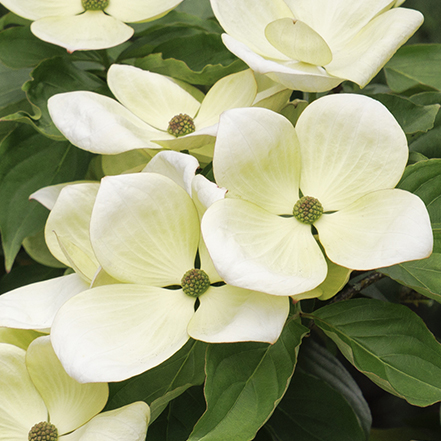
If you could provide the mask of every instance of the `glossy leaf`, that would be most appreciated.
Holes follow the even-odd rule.
[[[316,325],[320,328],[336,343],[343,354],[355,367],[366,375],[375,383],[390,393],[404,399],[413,405],[427,406],[441,400],[441,346],[418,316],[405,306],[369,299],[356,299],[325,306],[309,316],[314,319]]]
[[[258,343],[245,343],[213,345],[208,347],[206,368],[207,378],[205,388],[205,393],[207,404],[207,410],[198,422],[189,438],[189,441],[203,440],[208,441],[234,439],[244,441],[253,439],[256,433],[273,412],[286,390],[296,365],[298,348],[303,337],[308,331],[298,320],[291,320],[287,324],[278,341],[273,345]]]

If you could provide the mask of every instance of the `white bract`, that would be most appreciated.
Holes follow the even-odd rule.
[[[219,115],[224,111],[232,108],[252,106],[258,92],[257,84],[252,72],[248,70],[227,76],[218,81],[205,96],[195,87],[162,75],[126,65],[112,65],[108,73],[108,85],[119,102],[99,94],[85,91],[71,92],[55,95],[48,100],[48,108],[54,123],[68,140],[82,149],[101,154],[116,154],[136,149],[159,149],[163,147],[174,150],[195,149],[214,142]],[[168,132],[171,120],[181,114],[187,116],[194,122],[194,131],[177,136]],[[274,92],[280,92],[287,102],[289,95],[279,89]]]
[[[67,375],[52,348],[49,337],[40,337],[32,342],[27,351],[6,343],[0,343],[0,386],[2,392],[0,396],[0,441],[34,441],[47,438],[38,438],[38,425],[57,431],[58,438],[50,438],[66,441],[106,441],[110,439],[117,439],[123,441],[144,441],[150,414],[149,408],[145,402],[136,402],[122,408],[100,414],[108,398],[108,386],[104,383],[80,384]]]
[[[61,262],[75,271],[74,273],[20,287],[0,296],[0,326],[25,329],[46,330],[51,327],[54,316],[62,304],[75,295],[89,288],[99,273],[99,265],[94,255],[89,238],[89,222],[99,183],[78,183],[69,185],[62,184],[42,189],[31,196],[51,210],[45,229],[45,239],[51,253]]]
[[[228,49],[248,64],[254,71],[264,74],[290,88],[310,92],[320,92],[330,90],[345,80],[350,80],[363,87],[374,77],[395,52],[413,34],[423,21],[421,12],[397,7],[404,1],[377,0],[211,0],[211,4],[216,17],[226,32],[223,36],[223,40]]]
[[[156,19],[164,15],[178,5],[183,0],[1,0],[2,4],[17,15],[33,21],[31,29],[34,35],[45,41],[65,48],[70,52],[77,50],[90,50],[103,49],[116,46],[128,40],[134,33],[133,29],[124,22],[137,22]]]
[[[209,342],[265,341],[274,343],[280,334],[289,311],[289,299],[245,290],[226,285],[216,287],[211,284],[220,281],[201,239],[198,209],[224,196],[224,191],[201,176],[194,177],[195,161],[193,157],[175,152],[163,152],[154,158],[155,163],[143,173],[105,177],[100,186],[93,210],[90,227],[92,246],[103,270],[119,282],[115,284],[93,288],[74,297],[61,308],[54,321],[51,336],[55,351],[69,374],[79,381],[119,381],[140,373],[161,363],[181,348],[190,337]],[[184,275],[195,268],[195,261],[198,250],[201,268],[210,279],[205,291],[198,297],[199,307],[195,312],[196,297],[189,296],[184,291],[186,283]],[[152,168],[170,175],[172,179],[157,173],[152,173]],[[174,166],[182,171],[182,179],[173,170]],[[182,186],[191,189],[194,202]],[[173,176],[181,185],[173,181]]]
[[[319,240],[331,262],[349,269],[369,270],[429,256],[432,250],[433,239],[429,216],[424,203],[414,194],[394,188],[402,176],[408,157],[408,149],[405,134],[388,110],[380,103],[366,96],[341,94],[323,97],[310,104],[300,116],[295,129],[284,117],[265,109],[234,109],[223,114],[220,120],[213,164],[217,184],[228,189],[227,197],[214,203],[207,211],[202,220],[203,237],[218,273],[227,283],[249,289],[256,289],[276,295],[294,295],[315,289],[327,276],[327,264],[311,226],[317,230]],[[293,217],[295,205],[304,204],[305,196],[322,203],[322,215],[318,209],[309,224],[302,222],[308,214],[308,208],[303,206],[304,213]]]

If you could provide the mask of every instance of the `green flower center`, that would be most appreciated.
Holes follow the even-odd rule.
[[[169,125],[167,129],[168,133],[176,137],[180,137],[195,132],[195,125],[193,120],[188,114],[180,114],[175,116],[169,121]]]
[[[108,7],[109,3],[109,0],[82,0],[82,5],[85,10],[90,10],[94,11],[103,10]]]
[[[58,441],[58,431],[55,426],[48,422],[41,422],[34,425],[29,432],[28,437],[28,441]]]
[[[210,281],[208,276],[203,270],[197,269],[191,269],[185,273],[181,281],[181,285],[184,292],[188,296],[197,298],[203,294],[207,291],[210,285]]]
[[[312,224],[318,220],[322,216],[323,212],[323,208],[320,202],[315,198],[309,196],[305,196],[298,200],[293,209],[293,214],[296,219],[301,222],[307,224]]]

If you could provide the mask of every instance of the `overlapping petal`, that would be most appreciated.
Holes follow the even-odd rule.
[[[182,0],[131,0],[128,2],[125,0],[112,0],[106,8],[106,13],[115,17],[124,22],[135,22],[144,21],[148,19],[152,19],[164,14],[177,6]]]
[[[283,117],[266,109],[258,108],[234,109],[222,115],[217,137],[217,142],[214,155],[214,172],[217,184],[228,189],[228,196],[243,198],[258,205],[275,214],[292,214],[292,209],[298,198],[300,172],[299,147],[295,131],[290,122]]]
[[[325,211],[337,210],[357,200],[362,195],[375,190],[394,187],[400,179],[406,165],[408,154],[407,142],[404,132],[389,111],[380,102],[361,95],[342,94],[324,97],[310,104],[301,115],[295,126],[301,149],[301,178],[300,187],[303,194],[317,198],[323,206]]]
[[[280,335],[289,312],[289,298],[270,295],[259,292],[246,290],[228,285],[218,287],[212,287],[200,297],[200,305],[190,322],[188,328],[189,335],[196,339],[212,343],[250,341],[259,341],[274,343]]]
[[[157,286],[179,285],[182,277],[188,270],[194,267],[194,261],[200,236],[198,214],[190,197],[183,189],[167,177],[154,173],[141,173],[109,177],[105,177],[102,181],[96,200],[90,225],[92,245],[98,260],[105,271],[114,278],[124,282],[139,283]]]
[[[81,0],[31,0],[33,1],[25,0],[2,0],[2,4],[11,11],[20,16],[32,20],[36,20],[43,17],[50,16],[70,16],[78,14],[84,11]]]
[[[226,198],[212,205],[202,218],[202,231],[204,239],[219,275],[229,284],[252,290],[283,296],[298,294],[313,289],[326,278],[327,266],[323,255],[311,232],[310,226],[299,222],[293,218],[286,218],[273,215],[258,206],[243,200]]]
[[[92,50],[108,48],[118,45],[126,41],[133,35],[134,31],[131,27],[125,24],[121,21],[101,11],[93,11],[89,10],[79,15],[51,16],[46,16],[36,21],[31,24],[31,31],[39,38],[44,41],[64,47],[70,52],[77,50]]]
[[[368,270],[391,265],[411,260],[421,259],[429,256],[432,251],[433,241],[429,216],[423,202],[414,194],[398,189],[388,189],[369,193],[345,208],[333,214],[325,214],[315,224],[319,233],[320,241],[323,245],[329,258],[339,265],[358,270]]]
[[[54,349],[66,370],[72,377],[81,382],[98,381],[119,381],[138,374],[159,364],[168,358],[183,346],[188,339],[186,328],[194,312],[194,299],[187,296],[180,290],[170,290],[140,285],[128,285],[104,286],[92,289],[75,297],[61,309],[54,323],[51,336]]]
[[[26,354],[26,366],[33,383],[46,404],[49,414],[50,422],[56,426],[60,435],[70,432],[85,423],[102,410],[107,401],[108,395],[108,387],[106,383],[91,384],[80,384],[67,374],[53,351],[49,336],[38,338],[31,343]]]

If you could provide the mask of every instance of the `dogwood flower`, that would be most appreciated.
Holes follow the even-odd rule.
[[[27,351],[16,346],[0,342],[0,382],[2,393],[0,397],[0,440],[21,441],[54,440],[72,441],[103,440],[114,439],[132,441],[144,441],[150,415],[148,405],[143,402],[136,402],[116,410],[99,414],[106,403],[109,393],[107,383],[80,384],[67,375],[52,349],[50,338],[47,336],[38,338],[31,343]]]
[[[178,5],[183,0],[61,0],[57,1],[49,0],[1,0],[2,4],[17,15],[34,21],[31,25],[31,30],[33,34],[42,40],[65,48],[70,52],[77,50],[92,50],[109,48],[120,44],[128,40],[134,33],[133,29],[124,22],[137,22],[156,19],[164,15]]]
[[[363,87],[374,77],[400,46],[410,38],[423,21],[421,12],[397,7],[404,1],[378,0],[365,0],[361,1],[345,0],[210,0],[215,15],[226,32],[223,36],[223,41],[229,50],[250,66],[254,71],[265,74],[289,88],[310,92],[320,92],[330,90],[345,80],[350,80]]]
[[[58,260],[75,271],[70,274],[23,286],[0,296],[0,326],[23,329],[48,330],[51,326],[55,315],[62,304],[75,295],[89,288],[99,272],[99,265],[94,255],[89,238],[89,222],[99,183],[78,183],[69,185],[58,185],[39,190],[32,197],[38,200],[44,205],[51,210],[45,229],[45,237],[49,250]]]
[[[52,327],[51,336],[55,351],[69,374],[80,382],[95,381],[119,381],[138,374],[161,363],[181,348],[190,337],[209,342],[263,341],[275,342],[280,334],[289,310],[289,299],[241,289],[227,285],[217,286],[221,280],[215,271],[207,252],[201,245],[199,213],[195,205],[202,206],[223,196],[225,192],[202,177],[184,173],[183,185],[192,189],[193,200],[181,186],[166,176],[147,170],[143,173],[105,177],[102,181],[96,199],[90,223],[91,241],[95,254],[104,271],[120,283],[92,288],[72,298],[59,310]],[[161,162],[163,168],[174,161],[177,156],[195,159],[176,152],[163,152],[169,159],[154,159]],[[183,164],[181,169],[188,171],[191,164]]]
[[[393,187],[398,183],[406,165],[408,152],[405,134],[388,110],[380,103],[366,96],[341,94],[323,97],[310,104],[299,117],[295,129],[284,117],[265,109],[234,109],[224,113],[220,119],[213,164],[217,184],[228,189],[227,197],[214,203],[206,212],[202,221],[203,237],[218,273],[228,284],[278,295],[292,295],[315,289],[325,278],[327,273],[325,258],[316,239],[316,232],[328,258],[336,264],[349,269],[368,270],[426,257],[431,254],[433,241],[429,217],[424,203],[415,195]]]
[[[224,77],[213,86],[205,97],[198,89],[168,77],[127,65],[112,65],[108,73],[108,85],[119,102],[105,96],[91,92],[81,91],[58,94],[49,99],[48,108],[54,123],[67,139],[82,149],[101,154],[115,154],[137,149],[158,149],[162,147],[176,150],[195,149],[214,142],[216,132],[215,127],[221,113],[227,109],[252,105],[257,95],[257,84],[252,72],[248,70]],[[286,102],[290,95],[284,91],[282,95]],[[275,92],[281,92],[279,87]]]

